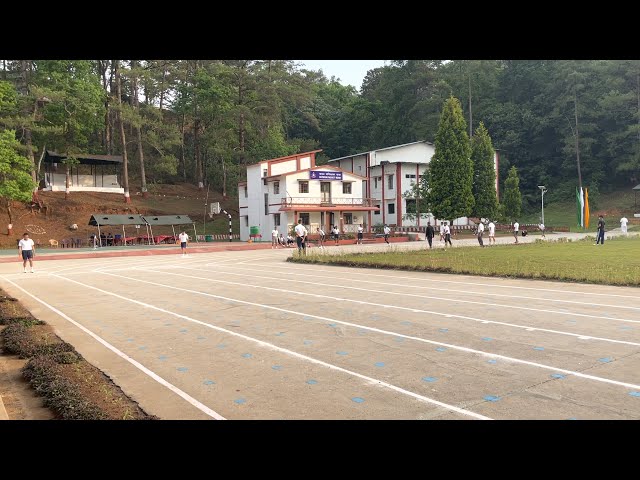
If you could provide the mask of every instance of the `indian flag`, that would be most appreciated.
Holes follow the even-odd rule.
[[[588,194],[588,190],[585,186],[584,210],[584,226],[585,228],[589,228],[590,215],[589,207]]]
[[[577,186],[576,189],[576,193],[577,213],[577,224],[578,226],[582,226],[582,205],[580,191]]]
[[[584,189],[576,187],[577,216],[577,222],[578,226],[585,228],[589,227],[590,214],[589,209],[588,196],[588,192],[587,188]]]

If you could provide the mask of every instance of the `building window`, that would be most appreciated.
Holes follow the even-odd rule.
[[[406,174],[405,177],[407,179],[415,179],[416,177],[416,175],[414,174]]]
[[[247,198],[248,196],[248,188],[246,184],[244,187],[244,198]]]
[[[299,219],[302,220],[302,224],[305,225],[309,225],[310,223],[310,214],[308,213],[300,213],[299,215]]]
[[[380,213],[380,205],[376,205],[376,207],[379,209],[376,211],[374,211],[374,215],[379,215]]]
[[[394,214],[395,212],[395,204],[393,203],[389,203],[388,206],[388,213],[390,214]]]
[[[278,213],[279,214],[274,214],[274,225],[275,227],[279,227],[280,225],[280,214]]]
[[[279,181],[277,181],[273,183],[274,194],[278,195],[279,193]]]
[[[374,188],[377,189],[378,187],[378,177],[374,177]]]
[[[268,193],[265,193],[264,195],[264,199],[265,215],[268,215],[269,213],[269,208]]]
[[[406,199],[406,213],[411,214],[415,214],[417,213],[416,206],[416,199]]]
[[[309,193],[309,182],[307,181],[300,181],[299,184],[299,193]]]
[[[361,171],[362,169],[362,168],[359,164],[358,166],[358,171]]]
[[[351,182],[343,182],[343,194],[351,194],[352,192],[352,186]]]
[[[263,169],[263,177],[267,177],[268,175],[268,169]]]
[[[353,224],[353,214],[351,213],[344,213],[343,217],[344,221],[345,224],[349,224],[349,225]]]
[[[392,174],[393,175],[388,175],[388,188],[389,190],[393,190],[394,188],[394,175]]]
[[[245,222],[245,226],[248,227],[249,225],[248,216],[244,216]]]

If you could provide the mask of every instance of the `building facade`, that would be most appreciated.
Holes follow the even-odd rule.
[[[404,198],[404,194],[426,173],[429,163],[435,152],[434,144],[424,141],[419,141],[356,154],[330,160],[328,164],[365,177],[363,188],[366,197],[371,199],[380,210],[368,212],[367,224],[373,226],[386,224],[394,227],[415,226],[425,226],[428,220],[435,226],[440,222],[427,212],[420,211],[420,200],[413,198]],[[499,152],[496,151],[494,159],[495,171],[499,172]],[[465,216],[454,221],[456,225],[465,225],[469,222]],[[496,174],[496,192],[498,192],[498,175]],[[413,216],[407,216],[407,212],[415,212]]]
[[[309,152],[263,161],[247,167],[247,181],[238,183],[240,219],[240,238],[243,242],[253,238],[268,240],[274,228],[286,236],[300,219],[312,235],[319,228],[323,228],[328,235],[332,225],[337,225],[341,233],[355,232],[359,224],[363,224],[367,232],[370,227],[371,213],[379,210],[365,194],[366,178],[352,171],[347,171],[335,165],[315,166],[315,154],[321,150]]]

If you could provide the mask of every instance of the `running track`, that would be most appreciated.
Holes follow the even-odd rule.
[[[36,274],[22,274],[19,263],[0,265],[0,286],[27,306],[38,317],[53,325],[59,335],[109,376],[149,413],[169,419],[640,419],[640,306],[637,289],[547,282],[291,264],[284,261],[292,250],[258,250],[146,257],[55,260],[38,263]],[[422,241],[403,248],[425,248]],[[370,245],[356,248],[367,250],[384,247]]]

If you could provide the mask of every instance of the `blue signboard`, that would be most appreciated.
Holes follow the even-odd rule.
[[[310,170],[310,179],[317,180],[343,180],[342,172],[338,171],[316,171]]]

